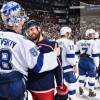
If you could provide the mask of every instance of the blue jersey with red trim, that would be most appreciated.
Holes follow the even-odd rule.
[[[43,91],[48,90],[54,88],[55,84],[54,86],[54,77],[55,75],[57,85],[61,85],[62,81],[62,76],[61,63],[60,56],[58,59],[58,67],[51,71],[44,72],[39,74],[35,73],[33,74],[32,70],[29,70],[29,75],[28,73],[29,78],[28,76],[27,88],[30,90],[37,91]],[[45,53],[47,53],[53,51],[53,49],[55,45],[56,42],[54,41],[50,41],[47,39],[43,39],[42,41],[38,42],[38,44],[37,45],[40,51],[40,52]],[[52,58],[51,59],[52,61]]]

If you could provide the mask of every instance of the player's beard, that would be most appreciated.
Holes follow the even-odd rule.
[[[36,43],[39,41],[40,35],[40,31],[39,33],[31,35],[28,35],[29,40],[30,40]]]

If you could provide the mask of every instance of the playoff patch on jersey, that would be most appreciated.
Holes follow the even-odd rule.
[[[36,48],[32,48],[31,47],[30,52],[33,56],[37,56],[38,54],[37,49]]]

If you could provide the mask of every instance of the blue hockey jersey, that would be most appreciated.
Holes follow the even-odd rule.
[[[57,84],[57,85],[61,85],[62,81],[62,76],[61,65],[61,61],[59,56],[58,61],[58,67],[51,71],[44,72],[39,74],[35,73],[33,74],[32,70],[29,70],[27,86],[28,89],[34,91],[44,91],[54,88],[54,76],[55,76]],[[45,53],[47,53],[53,51],[54,45],[55,47],[55,42],[54,41],[50,41],[47,39],[45,39],[37,43],[38,49],[39,47],[40,52]],[[51,59],[52,61],[52,58]]]

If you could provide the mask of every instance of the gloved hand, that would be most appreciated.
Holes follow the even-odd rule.
[[[57,86],[56,88],[58,95],[62,95],[61,96],[68,94],[68,87],[64,85],[62,86]]]
[[[63,85],[64,86],[59,86],[55,89],[57,89],[57,94],[56,92],[55,99],[53,100],[67,100],[68,98],[68,90],[67,86]]]

